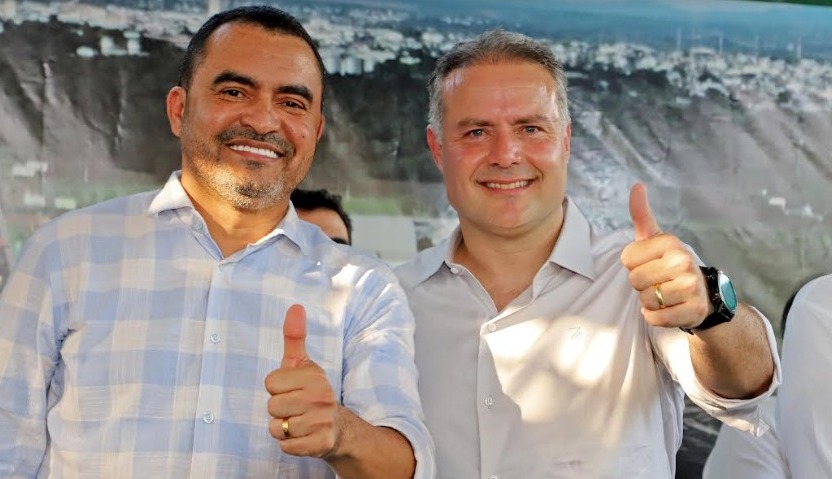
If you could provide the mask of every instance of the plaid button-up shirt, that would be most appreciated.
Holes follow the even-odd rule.
[[[283,352],[282,327],[286,309],[295,302],[305,306],[308,319],[307,352],[325,371],[338,398],[367,422],[396,429],[411,442],[417,457],[417,478],[433,477],[433,447],[423,421],[413,357],[413,320],[404,295],[391,272],[379,261],[332,242],[315,227],[299,220],[291,206],[284,220],[267,237],[224,259],[174,173],[162,191],[117,199],[67,214],[41,229],[28,243],[0,299],[0,477],[271,478],[329,478],[335,475],[322,460],[285,455],[268,430],[266,374],[279,367]]]

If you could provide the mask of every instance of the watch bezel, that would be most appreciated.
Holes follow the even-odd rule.
[[[709,296],[713,309],[713,313],[708,316],[697,326],[693,328],[680,328],[691,335],[696,331],[706,330],[718,325],[731,321],[735,315],[739,305],[739,300],[732,282],[729,277],[715,267],[702,266],[700,268],[705,278]],[[721,287],[722,283],[731,288],[736,303],[733,309],[729,308],[725,302]]]

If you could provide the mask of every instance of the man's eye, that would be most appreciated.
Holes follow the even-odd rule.
[[[240,90],[236,89],[226,89],[221,92],[225,95],[233,97],[241,97],[243,94]]]
[[[482,129],[476,129],[469,131],[466,136],[476,137],[480,137],[484,135],[484,130]]]
[[[305,109],[305,105],[297,101],[293,100],[287,100],[283,102],[284,105],[290,108],[292,108]]]
[[[538,127],[534,126],[525,126],[523,130],[527,133],[535,133],[541,130]]]

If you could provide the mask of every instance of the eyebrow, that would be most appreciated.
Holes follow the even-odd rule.
[[[286,93],[300,96],[305,99],[309,102],[313,102],[313,94],[308,87],[301,85],[292,84],[280,86],[276,90],[277,93],[286,94]]]
[[[227,70],[217,75],[212,82],[212,86],[216,86],[225,83],[237,83],[252,87],[257,87],[257,82],[253,79],[249,77],[233,71]]]
[[[472,118],[465,118],[457,122],[457,126],[461,128],[466,128],[474,126],[479,127],[491,126],[493,123],[489,121],[484,120],[480,120]]]
[[[252,78],[230,70],[226,70],[217,75],[212,82],[213,87],[225,83],[235,83],[255,88],[259,86],[257,82]],[[274,90],[280,94],[292,94],[297,95],[305,99],[309,102],[313,102],[313,95],[310,89],[304,85],[294,84],[282,85]]]
[[[548,115],[542,114],[533,115],[519,118],[512,121],[512,125],[519,125],[532,124],[546,122],[552,122],[557,121]],[[494,126],[493,122],[486,120],[481,120],[473,118],[465,118],[456,123],[459,128],[478,127],[483,127]]]
[[[531,116],[519,118],[514,121],[514,124],[532,124],[548,122],[553,122],[557,121],[557,120],[548,115],[542,114],[537,114]]]

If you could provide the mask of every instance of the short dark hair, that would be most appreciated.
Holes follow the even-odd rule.
[[[342,198],[339,194],[334,194],[325,189],[313,190],[295,189],[291,194],[290,198],[292,203],[296,209],[308,211],[319,209],[327,209],[336,212],[345,224],[348,235],[348,244],[352,244],[352,226],[351,219],[342,206]]]
[[[205,22],[190,40],[180,67],[178,86],[189,89],[195,68],[204,58],[206,43],[212,33],[224,24],[234,22],[257,25],[268,31],[284,34],[300,38],[306,42],[312,50],[316,58],[321,75],[322,93],[326,73],[324,63],[314,42],[300,22],[293,16],[279,9],[268,6],[242,6],[215,14]]]

